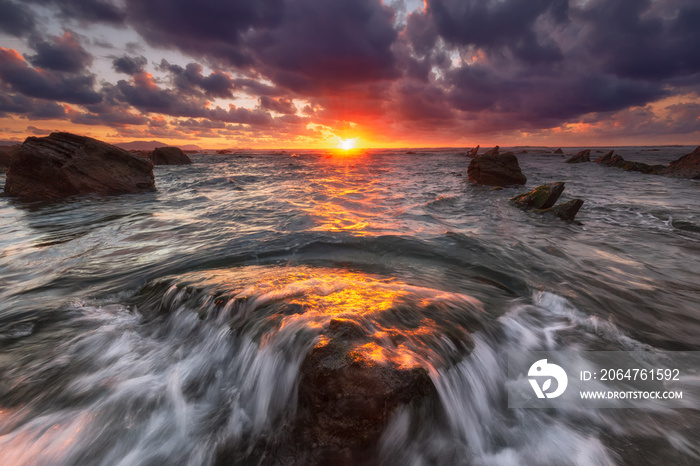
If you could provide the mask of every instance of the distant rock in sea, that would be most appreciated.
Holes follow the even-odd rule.
[[[566,163],[579,163],[590,162],[590,149],[586,149],[586,150],[581,151],[570,158],[566,160]]]
[[[478,144],[475,148],[471,149],[467,155],[470,158],[475,158],[477,155],[480,147]]]
[[[468,167],[468,179],[474,183],[491,186],[504,186],[523,185],[528,181],[519,166],[517,157],[511,153],[507,154],[498,154],[499,147],[497,146],[485,154],[479,155],[472,159]]]
[[[564,153],[561,148],[556,149],[553,153],[556,154],[564,154]]]
[[[620,168],[626,171],[631,171],[640,172],[646,174],[661,174],[666,167],[662,165],[649,165],[644,163],[625,161],[622,156],[614,154],[612,150],[594,161],[597,163],[606,166]]]
[[[700,179],[700,145],[693,152],[682,157],[670,163],[668,167],[662,170],[662,174],[672,177],[681,178]]]
[[[159,147],[154,149],[149,158],[152,160],[154,165],[178,165],[191,164],[192,160],[180,149],[177,147]]]
[[[155,189],[152,163],[125,150],[95,139],[64,132],[55,132],[46,137],[29,137],[13,154],[8,173],[4,190],[7,195],[27,200],[57,199],[86,193],[111,194],[136,193]]]

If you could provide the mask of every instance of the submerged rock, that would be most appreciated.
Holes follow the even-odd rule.
[[[28,200],[56,199],[69,196],[89,193],[106,194],[136,193],[155,189],[152,163],[125,150],[95,139],[64,132],[57,132],[45,137],[29,137],[13,155],[5,185],[5,191],[7,195]]]
[[[478,184],[493,186],[504,186],[521,185],[525,184],[527,180],[519,166],[517,157],[512,154],[498,154],[498,145],[488,153],[476,156],[470,163],[468,167],[468,179]],[[489,154],[495,152],[495,156]]]
[[[566,160],[566,163],[577,163],[590,162],[590,151],[591,150],[588,149],[581,151],[570,158]]]
[[[386,424],[399,407],[437,393],[427,370],[417,365],[404,365],[392,360],[377,360],[376,352],[380,349],[364,343],[365,331],[360,325],[347,319],[333,319],[323,340],[308,354],[301,367],[301,378],[298,394],[299,421],[297,427],[298,437],[305,445],[317,445],[320,463],[355,464],[376,448]]]
[[[160,147],[153,150],[149,157],[153,162],[154,165],[178,165],[191,164],[192,160],[178,147]]]
[[[670,163],[668,167],[663,169],[661,173],[668,176],[679,178],[700,179],[700,145],[693,152],[682,157]]]
[[[578,212],[584,203],[584,201],[580,199],[574,199],[565,203],[559,204],[547,209],[538,209],[533,212],[548,215],[553,215],[561,219],[569,222],[573,222]]]
[[[527,210],[532,209],[545,209],[553,207],[565,188],[565,183],[561,182],[555,182],[557,183],[546,184],[538,187],[528,193],[523,193],[510,199],[515,206]]]

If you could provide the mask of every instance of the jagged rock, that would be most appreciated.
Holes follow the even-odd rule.
[[[524,193],[511,198],[511,202],[516,206],[524,210],[537,209],[547,209],[553,206],[561,195],[565,188],[565,183],[561,182],[555,182],[557,183],[546,184],[538,187],[528,193]]]
[[[4,188],[7,195],[28,200],[57,199],[69,196],[89,193],[106,194],[118,194],[151,191],[155,189],[152,163],[125,150],[98,140],[69,133],[55,132],[46,137],[29,137],[13,154]]]
[[[485,152],[484,155],[489,156],[494,156],[499,155],[499,149],[500,149],[498,145],[495,146],[495,147]]]
[[[576,154],[567,160],[566,159],[566,163],[577,163],[590,162],[590,151],[591,150],[587,149]]]
[[[316,450],[320,450],[321,462],[327,464],[356,464],[365,452],[375,449],[387,422],[400,406],[419,400],[437,393],[426,369],[419,366],[405,366],[393,361],[377,362],[366,353],[357,349],[365,342],[366,332],[360,325],[347,319],[333,319],[323,341],[312,349],[302,364],[298,396],[298,408],[299,418],[295,436],[307,445],[317,445]]]
[[[625,161],[624,158],[619,155],[614,154],[613,150],[603,156],[595,160],[595,162],[605,166],[620,168],[627,171],[634,171],[646,174],[659,174],[666,168],[662,165],[649,165],[644,163]]]
[[[547,215],[553,215],[561,219],[569,222],[573,222],[576,215],[584,203],[584,201],[580,199],[574,199],[565,203],[559,204],[547,209],[540,209],[534,210],[534,212]]]
[[[478,144],[475,148],[471,149],[467,156],[471,158],[473,158],[477,156],[478,151],[480,147]]]
[[[682,157],[670,163],[668,167],[663,169],[661,173],[668,176],[679,178],[700,179],[700,145],[693,152]]]
[[[191,164],[192,162],[190,158],[180,149],[176,147],[160,147],[155,149],[154,149],[149,158],[152,160],[154,165],[178,165]]]
[[[556,149],[553,153],[556,154],[564,154],[564,153],[561,148]]]
[[[477,156],[471,160],[468,169],[468,179],[473,182],[484,185],[495,186],[503,186],[522,185],[526,183],[527,179],[523,174],[519,166],[517,157],[512,154],[498,154],[498,146],[491,151],[492,153],[495,149],[496,155],[483,154]]]
[[[20,147],[20,145],[14,145],[10,146],[0,146],[0,170],[9,168],[12,154],[14,151]]]
[[[595,160],[594,161],[594,162],[599,164],[608,165],[610,162],[613,156],[614,152],[614,150],[609,151],[609,152]]]

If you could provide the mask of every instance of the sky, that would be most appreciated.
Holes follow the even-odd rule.
[[[0,0],[0,141],[18,141],[60,129],[112,142],[155,140],[174,145],[195,144],[204,148],[461,147],[500,145],[546,145],[550,146],[700,144],[700,2],[694,0],[115,0]]]

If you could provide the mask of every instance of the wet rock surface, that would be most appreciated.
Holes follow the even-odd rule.
[[[498,153],[498,145],[495,148],[484,154],[476,156],[470,163],[468,169],[468,179],[474,183],[491,186],[505,186],[522,185],[526,183],[527,179],[521,170],[516,156],[511,153],[503,154]]]
[[[581,151],[576,154],[565,161],[567,162],[565,163],[579,163],[590,162],[590,151],[591,150],[588,149]]]
[[[180,149],[177,147],[157,147],[149,156],[154,165],[180,165],[191,164],[192,160]]]
[[[53,133],[45,138],[29,137],[13,154],[8,173],[4,190],[7,195],[27,200],[59,199],[70,196],[90,193],[103,194],[120,194],[150,191],[155,189],[152,163],[117,147],[95,139],[68,133]]]
[[[516,206],[522,209],[528,210],[531,209],[545,209],[553,207],[565,188],[565,183],[561,182],[555,182],[557,183],[546,184],[538,187],[529,193],[525,193],[511,198],[511,202]]]
[[[682,157],[670,163],[668,167],[660,171],[663,174],[671,177],[695,179],[700,179],[700,145],[693,152]]]

